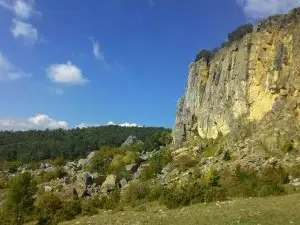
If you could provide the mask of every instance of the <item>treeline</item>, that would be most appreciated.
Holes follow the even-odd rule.
[[[0,159],[10,161],[17,161],[26,163],[33,161],[39,161],[47,159],[54,159],[58,157],[62,157],[65,159],[72,160],[78,158],[85,157],[90,152],[98,149],[102,146],[114,147],[119,146],[131,135],[136,136],[140,141],[147,142],[157,133],[166,132],[171,133],[170,129],[151,127],[131,127],[109,126],[102,126],[100,127],[95,127],[80,129],[62,130],[64,129],[42,131],[38,130],[27,131],[23,132],[3,131],[0,132]]]

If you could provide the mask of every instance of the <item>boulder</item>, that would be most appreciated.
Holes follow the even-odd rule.
[[[124,178],[122,179],[121,179],[119,183],[120,183],[120,187],[123,188],[128,184],[127,180]]]
[[[122,145],[122,147],[128,146],[139,143],[143,143],[135,136],[129,136],[126,140]]]
[[[49,186],[44,186],[44,191],[47,192],[52,192],[53,188]]]
[[[138,172],[137,171],[139,167],[140,166],[136,163],[133,163],[125,166],[126,171],[130,171],[132,173]]]
[[[101,186],[101,192],[103,193],[107,193],[115,189],[116,187],[116,176],[114,175],[108,175],[106,178],[106,179]]]

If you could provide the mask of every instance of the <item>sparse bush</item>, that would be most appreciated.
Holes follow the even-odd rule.
[[[219,186],[220,176],[219,172],[215,169],[210,169],[204,176],[204,180],[208,185],[216,187]]]
[[[81,214],[82,210],[82,206],[80,201],[76,200],[77,201],[71,201],[63,202],[63,206],[61,210],[58,213],[58,217],[59,217],[61,221],[66,221],[74,219],[76,216]]]
[[[280,145],[282,151],[285,152],[291,152],[294,148],[293,142],[291,141],[283,141],[285,142],[281,143],[281,147]]]
[[[52,165],[61,167],[61,166],[65,165],[66,162],[64,158],[60,156],[51,161],[50,162]]]
[[[3,178],[0,178],[0,191],[1,189],[5,189],[9,188],[9,179],[5,177],[1,177]]]
[[[229,42],[231,42],[239,40],[245,36],[247,34],[252,32],[253,30],[253,25],[251,24],[245,24],[243,25],[242,25],[235,29],[235,30],[228,34],[228,38]]]
[[[36,201],[36,209],[38,217],[37,219],[39,225],[57,224],[59,220],[59,219],[56,214],[63,208],[63,204],[59,197],[53,193],[43,193],[38,196],[38,197]]]
[[[105,146],[103,146],[96,154],[92,160],[89,168],[87,169],[91,172],[98,172],[102,174],[107,174],[112,159],[117,155],[122,155],[122,150],[118,148],[112,148]]]
[[[95,207],[94,206],[93,202],[91,200],[87,199],[88,200],[83,200],[81,203],[81,210],[83,215],[86,216],[91,216],[97,214],[98,212],[97,208]]]
[[[157,132],[153,135],[149,137],[146,138],[145,141],[143,148],[143,151],[146,152],[151,152],[155,150],[159,150],[159,148],[165,146],[169,145],[172,141],[172,137],[170,132],[163,131],[161,132]]]
[[[195,59],[195,63],[196,62],[202,59],[208,62],[210,62],[214,56],[214,52],[209,50],[204,49],[200,51],[197,55]]]
[[[129,186],[125,189],[122,196],[122,200],[126,203],[133,204],[138,201],[145,200],[148,195],[150,191],[150,189],[149,184],[145,182],[135,181],[136,182],[131,182]]]
[[[106,210],[110,209],[114,209],[118,207],[119,207],[119,203],[121,198],[120,197],[120,191],[116,190],[117,191],[114,191],[107,196],[104,196],[96,200],[94,200],[94,205],[96,201],[97,207],[99,207],[101,209],[106,209]]]
[[[11,182],[6,198],[2,207],[3,213],[6,215],[6,219],[12,223],[10,224],[24,224],[26,218],[32,214],[34,207],[33,202],[34,204],[34,196],[36,192],[37,188],[36,189],[36,184],[32,178],[31,174],[29,172],[25,172],[14,177]]]
[[[212,157],[216,155],[217,151],[218,151],[217,146],[213,145],[209,145],[211,146],[206,147],[203,153],[203,156],[206,157]]]
[[[294,165],[291,167],[287,169],[289,174],[293,177],[300,177],[300,164],[295,164],[297,165]]]
[[[153,201],[159,200],[159,199],[161,196],[164,190],[164,188],[161,184],[157,184],[151,188],[149,193],[147,197],[150,202]]]
[[[231,156],[229,151],[227,151],[229,150],[225,151],[223,158],[224,161],[230,161],[231,160]]]
[[[196,203],[205,202],[217,201],[217,200],[221,201],[226,199],[226,193],[224,188],[213,186],[211,186],[200,180],[191,180],[183,185],[175,185],[165,188],[160,198],[160,202],[164,204],[169,208],[174,208],[187,205]]]
[[[143,181],[145,181],[153,178],[162,171],[163,167],[165,167],[168,163],[172,161],[172,157],[170,149],[167,147],[166,147],[162,149],[157,153],[150,158],[149,162],[149,166],[144,169],[141,173],[140,179]]]
[[[42,183],[51,182],[49,181],[54,180],[62,178],[68,175],[64,170],[62,167],[56,167],[54,171],[52,172],[44,172],[44,171],[39,174],[36,178],[36,179],[38,183]]]
[[[191,156],[184,154],[185,155],[181,155],[174,161],[174,165],[178,167],[179,171],[185,171],[190,168],[195,166],[195,165],[199,162],[191,157]]]
[[[221,175],[221,179],[220,184],[227,189],[227,195],[234,197],[262,197],[272,195],[279,195],[283,193],[284,189],[283,185],[287,183],[287,173],[281,168],[277,169],[273,168],[264,170],[259,176],[254,170],[247,169],[242,169],[239,165],[236,169],[234,174],[228,171],[224,171]]]

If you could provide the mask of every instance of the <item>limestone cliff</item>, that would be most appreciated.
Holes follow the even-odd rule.
[[[219,50],[211,61],[201,60],[191,64],[186,92],[178,104],[175,127],[173,132],[175,148],[182,147],[188,139],[217,139],[218,135],[234,137],[238,140],[250,138],[256,146],[260,145],[267,150],[275,151],[279,150],[283,143],[292,142],[294,148],[298,148],[300,121],[300,7],[286,15],[274,16],[257,24],[253,32]]]

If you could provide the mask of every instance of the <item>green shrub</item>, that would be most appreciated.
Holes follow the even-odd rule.
[[[159,147],[170,145],[172,141],[172,137],[170,132],[164,131],[160,132],[157,132],[155,133],[151,136],[146,138],[143,147],[143,151],[146,152],[151,152],[155,150],[159,150],[161,148]]]
[[[245,24],[243,25],[242,25],[235,29],[235,30],[228,34],[228,38],[229,42],[231,42],[239,40],[245,36],[247,34],[252,32],[253,30],[253,25],[251,24]]]
[[[12,178],[4,203],[1,207],[3,211],[2,212],[6,215],[6,219],[12,224],[22,224],[32,215],[34,207],[33,202],[34,204],[34,197],[37,189],[36,184],[32,178],[31,174],[28,172],[19,174]]]
[[[76,216],[81,214],[82,210],[82,205],[80,201],[78,200],[75,201],[71,201],[63,202],[63,206],[61,210],[58,212],[58,216],[56,216],[60,218],[60,221],[66,221],[74,219]]]
[[[1,177],[3,178],[0,178],[0,191],[1,189],[5,189],[9,188],[9,179],[5,177]]]
[[[198,161],[192,158],[191,156],[184,154],[185,155],[181,155],[174,161],[174,165],[182,172],[185,171],[190,168],[195,166],[196,164],[197,166]]]
[[[160,202],[165,205],[169,208],[174,208],[191,204],[203,202],[222,201],[226,199],[226,193],[225,189],[220,187],[214,186],[207,184],[201,180],[191,180],[185,184],[181,185],[174,185],[169,187],[165,187],[160,198]]]
[[[265,170],[259,175],[252,170],[248,169],[242,169],[239,165],[233,174],[229,171],[224,171],[221,175],[221,179],[220,184],[227,189],[227,195],[234,197],[262,197],[272,195],[279,195],[284,193],[284,186],[288,181],[287,173],[281,168],[277,169],[273,168],[267,169]]]
[[[94,172],[98,172],[101,174],[107,174],[109,169],[109,166],[113,158],[117,155],[122,155],[123,153],[123,151],[119,148],[113,148],[105,146],[103,146],[96,154],[93,158],[89,167],[88,170],[93,173]]]
[[[153,201],[159,200],[159,199],[161,196],[164,190],[164,188],[161,184],[157,184],[151,188],[149,193],[147,197],[150,202]]]
[[[196,62],[200,60],[203,59],[208,62],[211,61],[211,60],[214,56],[214,52],[209,50],[204,49],[200,51],[197,55],[195,59],[195,63]]]
[[[291,152],[294,148],[293,142],[291,141],[283,141],[285,142],[281,143],[281,147],[280,145],[282,151],[285,152]]]
[[[68,175],[64,170],[62,167],[56,167],[54,171],[52,172],[44,172],[44,171],[39,174],[36,178],[36,179],[39,184],[42,183],[51,182],[49,181],[54,180],[62,178]]]
[[[138,201],[143,200],[147,197],[150,191],[150,189],[149,184],[145,182],[135,181],[136,182],[131,182],[128,186],[124,191],[122,196],[122,200],[126,203],[133,204]]]
[[[216,156],[216,154],[218,151],[218,149],[216,145],[214,144],[213,144],[209,146],[204,149],[203,156],[209,158],[207,157],[212,157]]]
[[[297,164],[292,166],[287,169],[289,174],[293,177],[300,177],[300,164]]]
[[[167,147],[165,147],[155,154],[149,159],[149,166],[142,170],[140,178],[143,182],[144,181],[155,178],[157,174],[161,173],[162,169],[170,162],[172,161],[172,157],[170,149]]]
[[[36,201],[36,207],[38,224],[40,225],[57,224],[59,220],[58,216],[57,218],[57,213],[63,208],[63,204],[59,197],[53,193],[49,192],[41,193],[38,197]]]
[[[231,156],[229,151],[227,151],[229,150],[225,151],[223,158],[224,161],[230,161],[231,160]]]
[[[97,208],[109,210],[110,209],[114,209],[120,206],[119,204],[120,202],[121,197],[120,196],[120,191],[116,190],[117,191],[114,191],[107,196],[99,197],[100,198],[95,198],[92,202],[93,205]]]
[[[81,210],[83,215],[86,216],[91,216],[97,214],[98,212],[97,208],[94,207],[93,201],[92,201],[88,199],[89,200],[83,200],[81,203]]]
[[[156,169],[155,171],[155,166],[150,165],[146,167],[142,170],[139,178],[141,181],[145,181],[155,178],[155,177],[157,173]]]
[[[208,185],[216,187],[217,186],[219,186],[220,176],[219,172],[215,169],[210,169],[204,176],[204,180]]]

